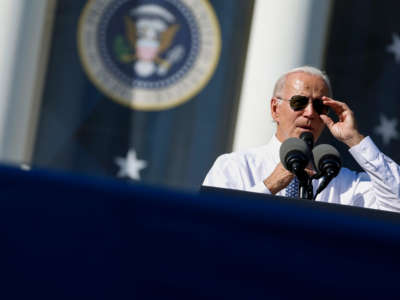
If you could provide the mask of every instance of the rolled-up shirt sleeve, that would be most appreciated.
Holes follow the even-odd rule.
[[[359,194],[364,194],[365,201],[369,203],[374,203],[373,208],[395,211],[400,211],[400,168],[398,164],[381,152],[373,142],[370,137],[366,137],[357,145],[349,149],[349,151],[356,161],[367,174],[370,180],[370,187],[364,191],[359,191]]]

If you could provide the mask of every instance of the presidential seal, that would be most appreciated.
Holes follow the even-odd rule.
[[[159,110],[169,108],[180,104],[188,100],[198,93],[206,84],[214,72],[220,55],[221,41],[219,25],[215,14],[208,0],[89,0],[81,13],[78,29],[78,49],[82,64],[89,78],[98,89],[112,99],[131,108],[142,110]]]

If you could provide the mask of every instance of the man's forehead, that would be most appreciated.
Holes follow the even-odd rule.
[[[324,79],[320,76],[306,73],[302,72],[297,72],[288,74],[285,82],[284,90],[307,91],[313,91],[328,92],[329,89]]]
[[[296,77],[297,78],[294,78],[291,84],[292,87],[298,90],[305,89],[305,88],[309,88],[311,86],[308,84],[303,80]]]

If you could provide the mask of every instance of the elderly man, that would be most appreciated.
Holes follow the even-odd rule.
[[[358,131],[353,113],[346,103],[334,100],[330,98],[332,94],[329,79],[324,73],[313,67],[305,66],[293,69],[281,76],[277,81],[270,104],[272,117],[277,125],[277,132],[266,145],[246,151],[221,155],[216,161],[204,180],[203,185],[219,187],[286,196],[291,196],[291,188],[295,181],[293,174],[286,170],[280,162],[279,151],[281,143],[291,137],[299,137],[302,132],[311,132],[317,141],[326,125],[335,138],[349,146],[349,151],[365,172],[357,173],[343,167],[340,172],[317,197],[316,201],[344,204],[393,211],[400,211],[400,166],[382,153],[373,142],[370,137],[365,137]],[[338,121],[334,122],[327,114],[329,107],[338,117]],[[314,192],[322,179],[312,181]]]

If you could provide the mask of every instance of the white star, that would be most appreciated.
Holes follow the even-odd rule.
[[[116,163],[120,168],[119,173],[118,171],[117,177],[129,177],[130,179],[139,180],[140,176],[139,171],[143,169],[147,166],[147,162],[143,160],[138,160],[136,154],[136,150],[132,149],[128,151],[126,158],[118,157],[114,158]]]
[[[20,168],[25,171],[30,171],[31,169],[31,168],[28,164],[24,163],[23,163],[21,165],[20,163]]]
[[[400,38],[398,34],[394,33],[392,35],[393,41],[391,45],[387,46],[386,50],[389,52],[393,53],[395,57],[396,63],[400,63]]]
[[[396,132],[397,120],[395,119],[391,119],[393,120],[387,119],[385,115],[381,114],[380,117],[380,125],[374,128],[374,132],[377,134],[381,135],[383,140],[384,145],[385,145],[389,144],[391,139],[397,139],[399,136],[397,130]]]

